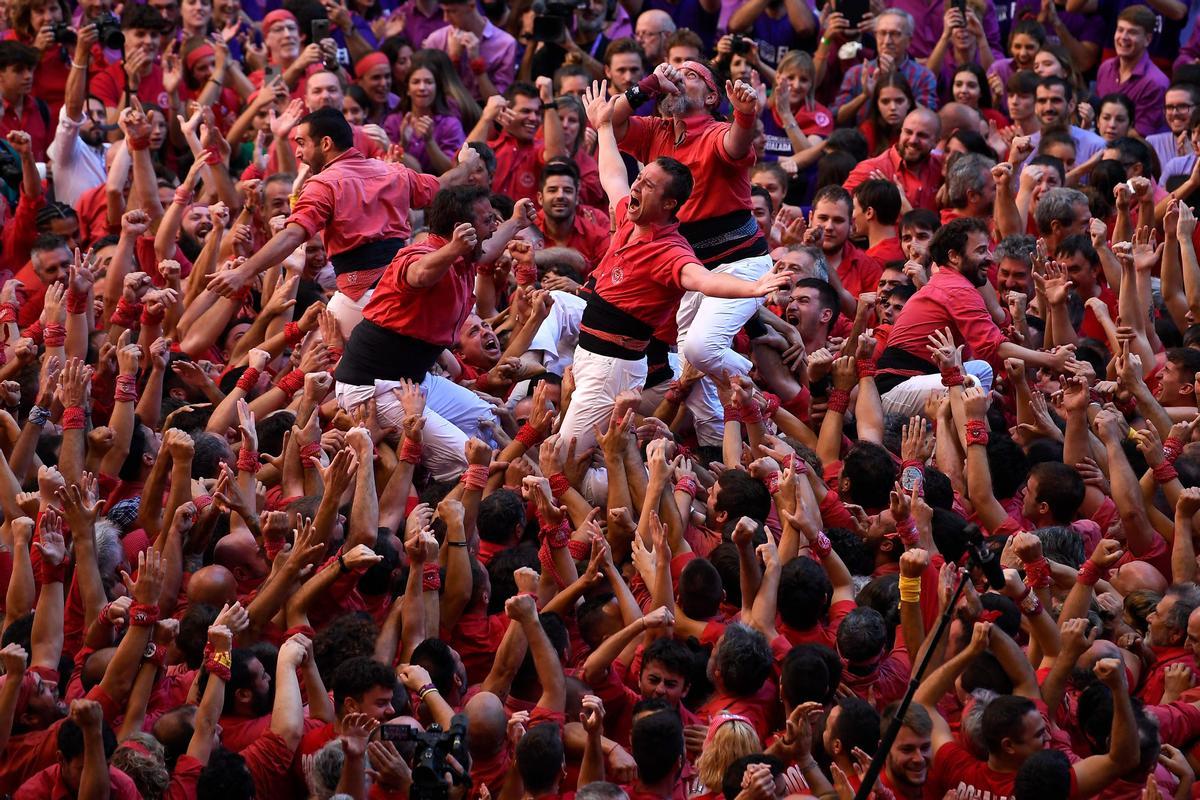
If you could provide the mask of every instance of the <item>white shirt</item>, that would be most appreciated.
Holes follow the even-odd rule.
[[[104,154],[109,145],[106,141],[99,149],[85,143],[78,134],[79,128],[87,122],[86,114],[77,121],[69,119],[65,105],[60,109],[59,121],[54,138],[47,150],[47,159],[51,166],[56,200],[74,206],[86,191],[104,183],[106,179],[106,174]]]

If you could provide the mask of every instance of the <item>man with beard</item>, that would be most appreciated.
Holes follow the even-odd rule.
[[[149,6],[134,3],[126,6],[122,15],[121,26],[125,39],[124,58],[93,75],[89,85],[90,93],[103,102],[107,110],[108,124],[115,126],[120,110],[131,105],[134,96],[143,103],[165,108],[172,107],[163,83],[163,70],[158,62],[163,34],[170,26],[159,13]]]
[[[402,248],[411,233],[408,216],[410,209],[427,207],[440,186],[468,173],[474,152],[464,149],[465,161],[439,178],[412,171],[405,166],[367,158],[354,145],[353,130],[340,111],[323,107],[302,118],[294,133],[301,159],[314,174],[306,181],[284,228],[239,267],[221,272],[208,284],[210,289],[229,298],[241,291],[256,275],[280,264],[290,253],[320,232],[338,277],[338,290],[330,304],[330,311],[337,316],[344,335],[348,336],[360,319],[373,287],[394,255]]]
[[[870,178],[880,178],[899,183],[912,207],[937,211],[939,207],[936,195],[942,181],[942,156],[932,153],[940,136],[941,124],[938,115],[927,108],[919,107],[905,117],[897,143],[880,155],[859,163],[851,172],[844,184],[845,190],[853,192],[858,185]]]
[[[557,160],[547,164],[542,173],[540,190],[537,196],[539,210],[535,218],[535,229],[543,235],[545,247],[569,248],[579,252],[586,263],[585,277],[597,266],[607,250],[609,243],[610,225],[606,215],[594,208],[579,205],[579,173],[571,161]]]
[[[98,98],[87,96],[87,72],[91,47],[98,41],[94,24],[80,28],[71,67],[66,81],[64,103],[59,113],[58,126],[47,152],[57,200],[74,206],[84,192],[105,182],[107,174],[105,167],[105,137],[103,127],[106,117],[104,103]]]
[[[322,70],[311,74],[304,83],[304,104],[310,112],[326,108],[342,113],[345,88],[339,73]],[[286,147],[289,156],[296,151],[298,145],[298,123],[289,129],[280,128],[269,156],[266,171],[268,175],[282,170],[279,157],[282,148]],[[367,158],[383,158],[386,154],[385,144],[368,133],[365,126],[351,125],[354,147]],[[286,204],[291,188],[290,181],[282,195]],[[288,208],[284,207],[279,213],[287,214]],[[372,125],[372,129],[379,131],[378,126]],[[297,117],[290,117],[294,122]]]
[[[887,755],[884,769],[880,776],[881,783],[891,790],[898,800],[921,800],[931,760],[932,738],[932,721],[927,710],[920,704],[912,703],[905,712],[900,730]],[[899,708],[899,700],[883,710],[880,721],[881,736],[889,729]]]
[[[689,170],[695,188],[669,216],[679,220],[679,232],[692,247],[700,264],[715,275],[740,280],[728,283],[730,290],[700,289],[711,281],[696,280],[680,303],[676,320],[680,355],[707,377],[696,383],[685,401],[693,417],[700,447],[720,447],[724,430],[724,414],[712,376],[747,375],[753,363],[732,349],[733,338],[762,305],[762,295],[744,291],[767,277],[772,268],[766,242],[752,214],[749,168],[755,161],[753,143],[760,105],[756,89],[743,81],[724,83],[735,116],[732,123],[718,121],[714,115],[725,99],[710,66],[700,61],[687,61],[679,70],[666,63],[615,100],[612,127],[621,149],[644,164],[664,155],[678,160]],[[662,96],[659,118],[633,117],[633,111],[654,96]],[[744,281],[744,290],[734,287]]]
[[[489,98],[479,122],[466,137],[468,142],[485,142],[494,151],[497,164],[492,185],[493,192],[506,195],[514,200],[528,199],[532,201],[536,196],[541,171],[550,159],[568,157],[564,134],[552,90],[552,79],[539,76],[536,86],[521,81],[513,85],[506,99],[499,97]],[[500,131],[493,135],[493,127],[498,122]],[[537,137],[540,125],[543,129],[543,139]]]
[[[1039,81],[1035,90],[1035,111],[1042,130],[1032,134],[1030,141],[1034,148],[1035,154],[1043,132],[1056,128],[1066,128],[1076,144],[1076,163],[1084,163],[1094,155],[1104,150],[1106,146],[1104,139],[1092,131],[1083,129],[1069,123],[1076,105],[1073,87],[1067,80],[1056,76],[1046,76]]]
[[[959,217],[975,217],[991,224],[996,192],[996,183],[990,172],[996,161],[977,153],[965,153],[956,158],[950,167],[946,181],[949,206],[941,211],[942,222],[946,222]]]
[[[907,415],[919,413],[929,392],[943,390],[943,377],[929,356],[931,334],[948,329],[955,344],[966,345],[968,358],[963,370],[979,381],[985,391],[990,391],[993,375],[993,364],[1001,364],[1005,358],[1019,358],[1029,366],[1061,371],[1073,356],[1071,349],[1059,348],[1052,353],[1029,349],[1008,341],[991,317],[978,290],[985,284],[993,260],[989,250],[990,234],[984,221],[969,216],[951,221],[938,230],[930,244],[930,255],[939,270],[906,304],[889,335],[887,347],[879,359],[876,379],[885,412]]]
[[[677,26],[669,14],[659,9],[651,9],[643,12],[638,16],[634,36],[644,53],[644,63],[648,69],[653,69],[665,60],[667,55],[666,43],[669,36],[676,31]]]

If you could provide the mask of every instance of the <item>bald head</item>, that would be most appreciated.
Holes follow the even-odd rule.
[[[463,709],[469,719],[468,736],[469,747],[473,759],[484,759],[492,757],[505,746],[508,717],[503,704],[495,694],[485,691],[474,695],[466,704]]]
[[[896,147],[901,156],[910,167],[918,167],[927,161],[940,136],[941,126],[938,115],[927,108],[919,106],[905,117]]]
[[[1167,590],[1168,582],[1158,569],[1143,561],[1134,560],[1121,565],[1113,574],[1109,581],[1117,592],[1124,596],[1140,589],[1148,590],[1161,595]]]
[[[231,604],[237,600],[237,581],[232,572],[224,566],[216,564],[204,567],[192,574],[188,584],[187,595],[189,603],[201,603],[214,606],[219,609],[227,604]]]
[[[230,570],[238,581],[252,581],[266,576],[269,568],[257,542],[252,535],[244,531],[226,535],[216,543],[214,550],[214,563]]]
[[[667,12],[659,9],[653,9],[642,12],[638,18],[635,31],[635,38],[644,50],[648,63],[653,65],[662,61],[665,56],[665,43],[667,36],[676,30],[675,22]]]
[[[981,116],[977,110],[961,103],[955,102],[946,103],[937,113],[943,140],[949,139],[953,134],[960,130],[970,130],[980,132]]]

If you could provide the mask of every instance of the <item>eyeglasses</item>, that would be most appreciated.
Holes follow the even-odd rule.
[[[1196,107],[1194,103],[1184,103],[1182,104],[1176,104],[1166,105],[1165,109],[1167,113],[1174,113],[1178,112],[1185,113],[1189,112]]]

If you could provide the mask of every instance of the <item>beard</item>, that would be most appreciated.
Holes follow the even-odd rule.
[[[979,288],[983,287],[988,281],[987,274],[990,264],[984,262],[982,263],[968,263],[962,273],[974,287]]]

